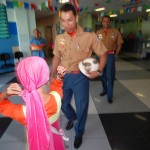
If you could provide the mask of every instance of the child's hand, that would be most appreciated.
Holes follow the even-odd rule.
[[[65,70],[67,69],[62,66],[58,66],[57,69],[58,75],[57,73],[57,78],[62,80],[64,76],[65,75],[67,70]]]
[[[15,95],[19,95],[20,97],[22,90],[19,84],[15,83],[11,83],[13,84],[10,84],[7,88],[5,92],[6,92],[7,96]]]

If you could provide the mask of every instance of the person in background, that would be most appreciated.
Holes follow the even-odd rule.
[[[33,31],[34,36],[35,37],[31,38],[30,43],[30,48],[32,57],[33,56],[38,56],[44,58],[45,58],[44,51],[45,45],[46,47],[46,43],[44,39],[44,38],[41,37],[40,35],[41,35],[38,29],[36,27]]]
[[[143,35],[142,30],[139,30],[136,35],[136,39],[137,37],[138,41],[142,41],[144,38],[144,33]]]
[[[137,52],[138,50],[141,54],[142,52],[144,40],[144,35],[141,29],[136,33],[136,39],[135,48]]]
[[[107,94],[109,104],[113,102],[113,91],[115,76],[115,57],[119,55],[120,51],[121,50],[123,41],[121,33],[116,29],[111,27],[111,18],[108,16],[103,16],[102,21],[103,28],[99,30],[96,32],[99,38],[104,44],[108,50],[107,55],[107,60],[106,65],[100,78],[101,78],[102,86],[103,89],[101,93],[100,92],[100,96],[105,96]]]
[[[89,75],[91,79],[98,77],[105,65],[107,57],[105,53],[107,50],[101,41],[98,39],[96,34],[92,32],[86,31],[78,24],[78,16],[76,11],[73,5],[69,4],[64,4],[60,10],[60,20],[65,31],[62,33],[56,36],[53,53],[54,55],[52,63],[51,80],[52,82],[55,77],[58,65],[64,66],[68,70],[64,77],[64,81],[63,90],[64,95],[62,101],[62,110],[69,121],[67,122],[66,130],[70,130],[74,125],[75,133],[74,147],[79,148],[82,143],[82,138],[85,131],[85,125],[87,117],[89,101],[89,79],[80,72],[78,66],[79,62],[91,56],[93,52],[97,54],[101,59],[99,63],[99,71],[90,72]],[[76,113],[71,105],[71,101],[74,94],[76,109]]]
[[[127,40],[133,40],[137,37],[135,35],[131,30],[127,36]]]
[[[44,59],[37,56],[32,56],[24,59],[19,62],[16,68],[16,74],[18,79],[23,87],[23,90],[18,83],[14,83],[10,84],[4,92],[0,93],[0,113],[13,119],[26,126],[27,128],[27,135],[29,150],[65,150],[63,139],[64,135],[60,133],[59,117],[61,108],[61,99],[63,95],[62,87],[63,83],[63,78],[66,72],[65,68],[61,66],[58,66],[57,71],[58,71],[56,79],[51,82],[50,86],[48,85],[49,79],[50,73],[48,65]],[[25,103],[24,105],[20,104],[15,104],[7,99],[13,96],[21,96]],[[47,85],[50,89],[50,92],[46,89]]]

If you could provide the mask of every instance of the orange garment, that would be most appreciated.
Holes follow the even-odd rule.
[[[5,100],[0,100],[0,113],[4,115],[5,116],[7,116],[17,121],[23,125],[26,125],[26,121],[23,110],[23,105],[21,104],[15,104],[8,100],[9,99],[3,99]],[[45,107],[48,117],[49,118],[57,112],[57,104],[54,96],[52,94],[51,97],[49,101],[45,104]],[[63,95],[62,88],[63,82],[59,80],[54,80],[50,85],[50,91],[54,91],[56,92],[60,95],[61,99]]]

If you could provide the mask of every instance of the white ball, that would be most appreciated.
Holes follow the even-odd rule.
[[[80,70],[84,75],[89,76],[88,72],[97,71],[99,69],[99,65],[98,61],[94,58],[87,58],[83,60],[78,64],[80,65],[78,65]]]

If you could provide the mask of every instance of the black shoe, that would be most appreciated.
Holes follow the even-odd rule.
[[[66,130],[68,130],[72,129],[74,125],[74,121],[68,121],[66,128]]]
[[[75,137],[74,144],[74,148],[78,148],[77,149],[81,146],[82,142],[82,137]]]
[[[112,98],[108,98],[108,102],[111,103],[113,103],[113,99]]]
[[[108,93],[105,92],[103,92],[99,94],[101,95],[99,96],[104,96]]]

